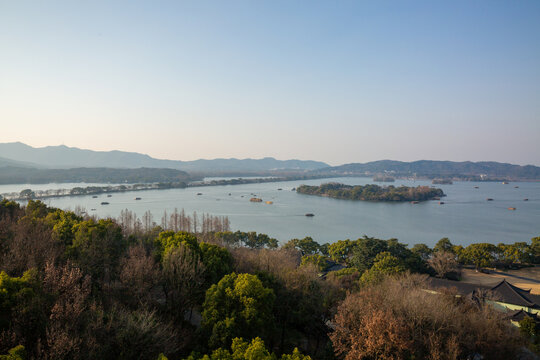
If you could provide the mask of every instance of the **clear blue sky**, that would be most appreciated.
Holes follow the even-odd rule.
[[[489,160],[540,165],[540,1],[175,1],[0,1],[0,142],[21,141],[33,146],[64,145],[100,150],[115,149],[147,153],[155,157],[185,160],[222,157],[264,157],[314,159],[336,164],[386,159],[410,161],[419,159],[462,160]]]

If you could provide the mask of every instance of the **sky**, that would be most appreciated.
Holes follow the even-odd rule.
[[[344,1],[287,0],[251,1],[50,1],[0,0],[0,142],[19,141],[37,147],[62,144],[86,149],[136,151],[159,158],[189,160],[204,158],[243,158],[314,159],[334,165],[388,159],[407,161],[423,159],[463,161],[493,161],[540,165],[540,0],[504,1]]]

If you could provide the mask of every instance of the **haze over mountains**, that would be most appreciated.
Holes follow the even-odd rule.
[[[22,143],[0,143],[0,183],[31,183],[79,181],[91,182],[100,181],[108,182],[125,181],[185,181],[211,175],[235,176],[285,174],[308,176],[344,176],[352,175],[369,176],[374,174],[389,173],[398,177],[412,177],[434,178],[441,177],[468,180],[494,180],[498,179],[517,180],[540,180],[540,167],[529,165],[524,166],[494,162],[460,162],[423,160],[411,162],[384,160],[362,163],[354,163],[331,167],[323,162],[307,160],[277,160],[273,158],[253,159],[223,159],[184,161],[156,159],[144,154],[120,151],[95,151],[63,146],[49,146],[41,148],[35,148]],[[171,173],[170,168],[176,171]]]
[[[86,150],[62,145],[58,146],[50,146],[39,148],[35,148],[19,142],[0,144],[0,157],[12,162],[10,166],[60,168],[89,167],[134,168],[144,167],[149,168],[169,168],[192,172],[205,172],[212,171],[216,172],[231,171],[264,171],[285,169],[298,170],[312,170],[328,166],[325,162],[297,160],[278,160],[270,157],[261,159],[221,159],[185,161],[156,159],[144,154],[114,150],[115,151],[100,151]]]
[[[415,176],[431,178],[438,177],[451,177],[464,178],[479,177],[496,178],[519,179],[540,179],[540,167],[529,165],[524,166],[497,162],[471,162],[469,161],[463,162],[423,160],[407,162],[388,160],[381,160],[367,163],[354,163],[319,169],[315,172],[354,175],[370,173],[379,173],[390,172],[398,176]]]

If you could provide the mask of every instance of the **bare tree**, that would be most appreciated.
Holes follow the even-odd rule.
[[[445,251],[437,251],[428,261],[429,265],[434,269],[438,277],[444,278],[449,274],[453,272],[458,272],[458,264],[455,258],[455,254]]]
[[[89,275],[84,276],[80,269],[69,263],[62,267],[56,267],[51,263],[47,263],[44,273],[43,286],[44,290],[49,294],[56,298],[52,307],[46,331],[46,339],[47,351],[42,355],[47,359],[77,359],[83,356],[81,351],[83,346],[84,340],[80,335],[79,330],[84,324],[84,314],[87,309],[87,300],[90,294],[91,284]]]

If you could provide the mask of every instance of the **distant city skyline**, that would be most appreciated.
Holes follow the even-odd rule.
[[[185,160],[224,158],[263,158],[317,160],[333,165],[387,159],[405,161],[423,160],[488,161],[540,165],[540,1],[462,1],[444,2],[422,1],[393,2],[323,1],[171,1],[15,2],[0,0],[0,143],[19,141],[34,147],[61,145],[101,151],[117,150],[144,153],[158,159]]]

